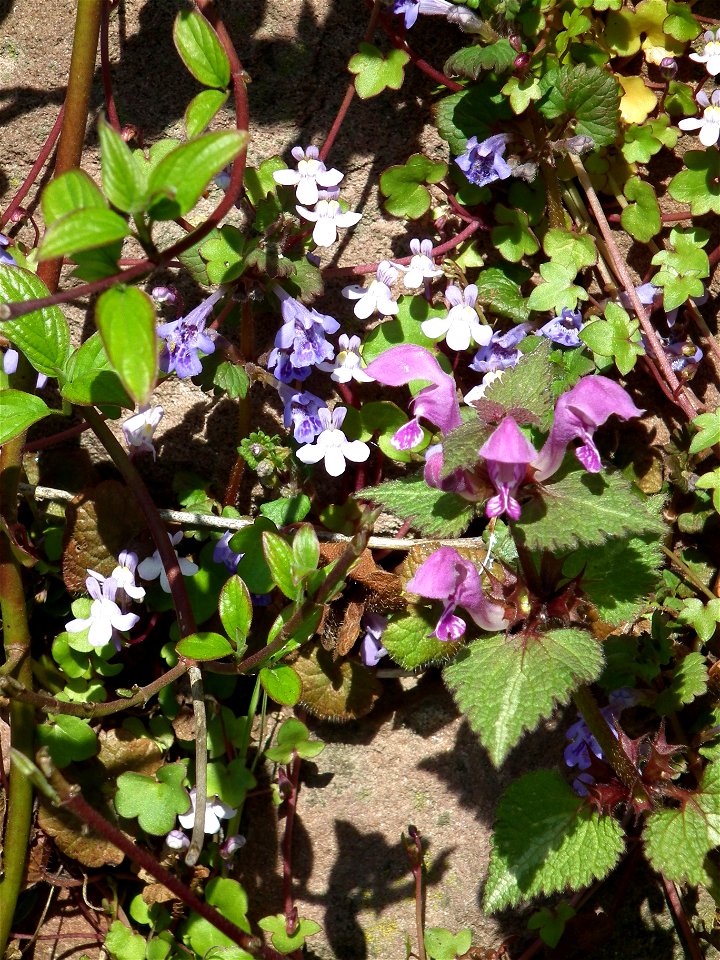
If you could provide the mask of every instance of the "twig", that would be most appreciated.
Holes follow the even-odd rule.
[[[108,119],[112,127],[119,133],[121,129],[113,94],[109,52],[109,15],[113,0],[102,0],[101,22],[100,29],[100,47],[102,82]]]

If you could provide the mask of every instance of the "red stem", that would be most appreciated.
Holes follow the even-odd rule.
[[[292,845],[294,822],[296,810],[301,762],[301,757],[295,754],[289,778],[291,791],[285,802],[286,810],[286,820],[282,846],[283,894],[283,898],[286,923],[286,931],[290,936],[295,932],[297,920],[294,902],[292,883]]]
[[[459,92],[466,88],[436,69],[412,49],[404,38],[399,35],[392,27],[388,18],[380,17],[379,24],[390,40],[394,47],[407,53],[414,65],[422,72],[441,85],[454,92]]]
[[[703,960],[703,954],[701,950],[696,937],[689,923],[686,913],[677,893],[674,883],[663,875],[661,875],[663,884],[671,911],[681,931],[690,956],[692,960]]]
[[[87,422],[75,425],[65,430],[44,438],[34,441],[23,446],[23,452],[27,453],[49,448],[68,439],[71,439],[81,434],[91,427]]]
[[[22,184],[12,199],[9,205],[0,218],[0,228],[5,226],[20,206],[22,201],[37,178],[48,157],[53,149],[58,138],[62,127],[65,109],[64,104],[60,109],[55,122],[33,165]]]
[[[113,0],[104,0],[101,12],[100,41],[101,70],[104,96],[108,119],[112,127],[120,134],[121,128],[115,104],[112,86],[109,52],[109,15]]]

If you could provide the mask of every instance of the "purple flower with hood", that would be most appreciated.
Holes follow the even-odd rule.
[[[455,162],[463,172],[470,183],[476,186],[481,187],[496,181],[508,179],[512,174],[512,170],[504,158],[504,152],[509,138],[508,134],[496,134],[479,143],[476,136],[471,137],[467,142],[465,152],[456,158]]]
[[[17,266],[17,262],[9,252],[5,249],[10,245],[11,241],[4,234],[0,234],[0,264],[8,266]]]
[[[291,386],[281,383],[278,388],[279,395],[284,405],[284,427],[289,428],[292,423],[294,439],[301,444],[312,443],[313,439],[322,431],[322,426],[319,416],[319,410],[326,406],[324,401],[308,391],[302,392],[295,391]]]
[[[220,289],[208,297],[184,317],[157,327],[159,337],[165,341],[160,353],[159,360],[160,369],[166,373],[176,372],[178,378],[185,379],[201,374],[202,366],[198,353],[211,354],[215,349],[215,344],[209,335],[204,332],[206,323],[215,304],[225,294],[225,290]]]
[[[583,326],[581,313],[573,311],[568,308],[564,308],[561,313],[536,331],[537,335],[543,336],[555,343],[565,347],[576,347],[581,345],[579,333]]]
[[[370,613],[363,616],[362,625],[365,631],[360,646],[360,655],[364,666],[375,667],[388,652],[382,644],[382,635],[388,624],[387,618],[377,613]]]
[[[483,593],[480,576],[474,564],[460,556],[456,550],[450,547],[440,547],[419,568],[412,579],[407,582],[406,590],[426,598],[443,601],[443,611],[432,634],[442,641],[456,641],[465,634],[466,622],[454,612],[458,607],[462,607],[480,628],[494,632],[505,628],[508,624],[503,607],[487,598]]]
[[[564,750],[564,762],[570,768],[576,768],[581,772],[573,783],[574,791],[581,796],[586,796],[588,792],[587,787],[595,784],[595,779],[589,771],[593,764],[593,756],[601,761],[605,759],[602,749],[586,724],[582,716],[578,714],[578,719],[567,730],[565,735],[568,743]],[[623,711],[637,702],[636,693],[626,687],[609,693],[609,704],[601,709],[602,714],[616,738],[618,736],[615,723]]]
[[[315,365],[334,358],[334,348],[326,339],[326,334],[334,334],[339,328],[339,323],[333,318],[306,307],[291,297],[287,297],[282,300],[281,310],[284,322],[275,338],[275,348],[271,353],[268,360],[268,369],[275,368],[275,377],[283,383],[288,383],[295,379],[306,379]]]
[[[537,451],[522,433],[512,417],[507,415],[479,451],[479,456],[485,459],[489,477],[497,492],[496,496],[489,499],[486,505],[486,515],[491,518],[507,513],[511,519],[518,520],[521,513],[521,506],[515,495],[525,478],[528,466],[537,458]]]

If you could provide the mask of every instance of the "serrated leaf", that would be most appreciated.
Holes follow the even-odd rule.
[[[492,912],[542,894],[548,895],[569,889],[579,890],[606,876],[615,865],[624,849],[623,831],[619,823],[609,816],[601,816],[582,803],[568,784],[554,771],[538,771],[524,776],[511,785],[499,801],[487,882],[485,888],[483,906],[486,911]]]
[[[191,660],[206,661],[220,659],[229,655],[233,652],[233,648],[227,639],[221,635],[213,632],[196,632],[182,638],[177,645],[176,650],[179,655]]]
[[[103,190],[110,201],[115,207],[127,213],[137,213],[143,209],[144,192],[142,180],[130,149],[119,133],[112,128],[107,122],[101,119],[98,129],[101,151],[101,163]]]
[[[366,500],[380,505],[401,519],[411,521],[413,527],[425,536],[458,537],[466,528],[473,516],[473,508],[466,500],[457,494],[444,492],[428,486],[422,478],[411,477],[386,482],[374,487],[365,488],[354,495],[359,499]]]
[[[259,680],[263,688],[270,698],[277,703],[288,706],[294,706],[300,700],[302,693],[302,683],[297,673],[290,666],[280,664],[270,668],[262,668],[259,673]]]
[[[577,234],[564,229],[550,228],[546,233],[543,239],[543,248],[548,257],[553,261],[562,266],[567,267],[568,271],[575,270],[574,276],[585,267],[593,266],[597,260],[597,254],[596,245],[593,237],[587,234]]]
[[[705,655],[698,652],[690,652],[676,664],[670,685],[658,695],[655,704],[655,709],[661,716],[674,713],[706,692],[708,683],[708,675]]]
[[[399,90],[403,82],[405,65],[409,62],[410,56],[403,50],[393,49],[385,56],[377,47],[369,43],[361,42],[359,46],[359,52],[351,58],[348,64],[349,71],[355,75],[355,88],[359,97],[364,100],[378,95],[387,88]]]
[[[131,233],[126,221],[116,213],[104,207],[88,207],[68,214],[55,221],[47,230],[38,251],[38,259],[42,261],[98,248],[122,239]]]
[[[551,351],[551,344],[545,340],[529,353],[522,355],[515,367],[504,372],[503,378],[490,384],[485,391],[485,399],[490,402],[499,404],[509,411],[515,409],[524,409],[535,415],[543,426],[554,407],[551,389],[553,373],[548,357]]]
[[[250,383],[248,376],[244,368],[238,364],[223,360],[216,368],[213,375],[213,385],[226,393],[231,399],[246,398]]]
[[[596,147],[607,146],[614,142],[617,134],[619,98],[617,81],[609,71],[601,67],[588,67],[582,64],[574,66],[565,66],[549,70],[540,81],[544,97],[537,106],[547,120],[555,120],[564,117],[569,121],[574,118],[575,122],[573,134],[591,137]]]
[[[494,43],[484,46],[477,45],[464,48],[456,52],[445,62],[444,71],[449,76],[461,76],[476,80],[486,71],[505,72],[512,68],[518,53],[506,38],[502,38]]]
[[[346,721],[356,719],[369,713],[382,691],[382,686],[372,670],[355,661],[347,660],[333,660],[333,654],[316,645],[295,660],[293,666],[302,681],[302,705],[312,714],[323,719]]]
[[[107,205],[101,192],[89,176],[83,170],[71,170],[50,181],[43,191],[41,197],[41,207],[45,223],[47,228],[64,216],[80,209],[91,207],[106,209]]]
[[[233,575],[226,582],[221,591],[219,601],[219,613],[222,624],[228,636],[239,647],[243,644],[248,635],[252,618],[252,601],[247,587],[239,576]]]
[[[80,405],[114,405],[134,409],[135,403],[128,395],[108,358],[99,333],[95,333],[67,360],[64,371],[66,379],[61,388],[62,396],[72,403]]]
[[[119,815],[126,818],[137,818],[140,825],[146,832],[156,836],[166,835],[175,825],[177,815],[186,813],[190,808],[190,798],[182,785],[185,775],[185,766],[181,764],[169,764],[159,768],[154,777],[131,772],[121,774],[117,780],[117,790],[114,800],[116,809]]]
[[[128,392],[140,406],[146,404],[155,384],[158,368],[158,339],[156,328],[155,307],[150,297],[138,288],[118,284],[101,294],[96,306],[96,322],[110,363]]]
[[[521,294],[519,285],[498,268],[491,268],[480,272],[475,282],[478,289],[477,302],[484,308],[495,315],[509,319],[516,323],[527,321],[529,317],[528,301]]]
[[[202,91],[191,100],[186,109],[184,116],[184,121],[188,139],[193,139],[202,133],[228,99],[229,94],[222,90],[211,89]]]
[[[539,311],[550,311],[559,315],[564,308],[575,310],[578,300],[587,300],[589,295],[585,289],[573,283],[577,272],[574,267],[550,261],[540,265],[539,271],[543,279],[541,283],[534,287],[530,294],[527,303],[529,309]]]
[[[413,605],[404,615],[391,619],[382,635],[382,643],[390,655],[403,669],[412,670],[429,663],[448,660],[459,649],[459,645],[438,640],[434,633],[438,619],[438,613],[433,613],[432,609]]]
[[[491,232],[492,243],[506,260],[513,262],[518,262],[525,256],[529,256],[539,251],[539,244],[529,225],[528,214],[522,210],[510,209],[499,203],[495,208],[495,216],[500,225],[493,228]]]
[[[624,208],[621,214],[621,223],[624,229],[637,240],[646,243],[659,233],[662,225],[660,210],[652,185],[638,177],[631,177],[624,186],[624,193],[628,200],[635,201]]]
[[[617,79],[622,87],[624,92],[620,100],[620,115],[625,122],[638,124],[643,122],[656,108],[658,103],[656,95],[646,85],[642,77],[638,76],[623,76],[616,74]]]
[[[173,38],[176,48],[186,67],[199,82],[209,87],[227,88],[230,80],[230,67],[228,58],[213,29],[206,19],[199,12],[183,10],[178,13],[173,26]]]
[[[0,323],[0,333],[20,349],[37,372],[56,377],[67,359],[70,345],[69,325],[58,306],[50,306]],[[19,267],[0,265],[0,301],[11,303],[43,298],[50,295],[46,285],[32,272]]]
[[[447,175],[448,167],[444,162],[434,162],[422,154],[413,154],[404,165],[397,165],[389,168],[380,176],[380,190],[387,199],[383,202],[385,209],[394,216],[418,219],[426,213],[430,206],[430,194],[424,183],[436,184]]]
[[[477,464],[479,457],[479,450],[493,431],[494,427],[483,422],[479,416],[471,416],[458,427],[448,432],[443,439],[443,463],[441,476],[446,477],[451,475],[455,470],[464,468],[471,469]]]
[[[53,412],[41,398],[23,391],[12,389],[0,390],[0,445],[18,436],[28,429],[31,425],[49,415]]]
[[[580,332],[580,339],[595,353],[603,357],[613,357],[620,373],[625,375],[633,369],[638,357],[645,354],[639,322],[635,316],[631,319],[627,312],[617,304],[608,301],[605,311],[605,317],[586,324]]]
[[[703,643],[708,643],[714,635],[720,619],[720,599],[713,599],[706,603],[696,598],[689,598],[683,601],[683,606],[678,615],[680,623],[688,624],[694,627],[698,636]]]
[[[663,534],[666,528],[658,514],[657,497],[644,502],[621,473],[608,471],[592,474],[576,467],[569,456],[562,470],[545,484],[546,495],[523,506],[521,519],[516,523],[516,530],[529,550],[570,551],[580,546],[601,545],[608,539],[630,535]]]
[[[700,151],[688,151],[683,158],[686,168],[674,176],[668,185],[668,191],[672,198],[680,202],[689,204],[693,215],[698,216],[709,212],[720,213],[720,152],[716,147],[712,146]]]
[[[558,704],[567,703],[573,691],[582,684],[592,683],[601,673],[604,661],[600,645],[589,632],[575,629],[560,629],[541,634],[492,635],[473,642],[460,653],[455,662],[445,669],[444,676],[460,709],[466,715],[470,725],[488,751],[493,764],[499,767],[524,733],[534,729],[541,720],[550,716]]]

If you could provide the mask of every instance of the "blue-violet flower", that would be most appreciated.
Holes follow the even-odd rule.
[[[496,134],[479,143],[476,136],[471,137],[467,142],[465,152],[456,158],[455,162],[465,174],[468,181],[476,186],[481,187],[498,180],[504,180],[512,176],[512,170],[504,158],[504,152],[509,138],[508,134]]]

